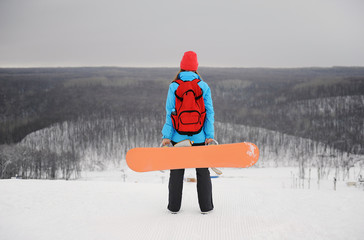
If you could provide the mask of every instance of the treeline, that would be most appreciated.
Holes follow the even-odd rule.
[[[120,166],[121,161],[125,158],[126,152],[130,149],[136,147],[158,147],[161,141],[161,135],[162,119],[159,115],[152,118],[141,117],[138,113],[131,114],[125,117],[119,116],[111,116],[107,117],[98,115],[90,116],[86,119],[80,118],[75,121],[67,121],[60,123],[53,124],[52,126],[34,132],[30,134],[19,143],[10,145],[0,145],[0,178],[8,178],[17,176],[23,178],[46,178],[50,179],[59,178],[66,179],[73,178],[77,178],[82,170],[92,170],[101,171],[111,165],[116,166]]]
[[[255,143],[258,147],[260,151],[260,157],[256,167],[298,167],[299,171],[299,178],[303,178],[307,177],[307,172],[314,168],[317,172],[318,179],[327,177],[334,168],[336,179],[344,180],[350,178],[349,173],[352,168],[356,167],[359,173],[364,170],[364,156],[343,151],[324,143],[281,133],[260,128],[256,128],[242,125],[217,123],[217,134],[220,138],[222,142],[228,141],[235,142],[245,141]]]
[[[65,151],[71,151],[75,150],[81,161],[81,165],[83,169],[92,170],[104,170],[110,164],[120,164],[120,160],[125,159],[126,151],[135,147],[155,147],[159,146],[161,139],[161,125],[162,119],[157,116],[154,118],[145,118],[130,114],[127,116],[111,116],[107,118],[94,116],[91,118],[85,119],[81,118],[76,121],[69,121],[55,124],[48,128],[37,131],[27,136],[19,145],[32,148],[34,145],[38,149],[45,150],[59,154]]]
[[[63,151],[59,153],[53,152],[49,149],[38,149],[34,146],[24,146],[20,144],[14,145],[0,145],[0,179],[14,178],[31,179],[56,179],[63,178],[61,179],[79,178],[81,170],[80,162],[80,158],[75,151]]]
[[[18,175],[24,178],[62,178],[67,179],[78,176],[82,170],[103,170],[109,166],[122,166],[121,161],[124,161],[126,152],[133,147],[158,147],[161,141],[161,130],[164,120],[158,116],[151,118],[138,118],[130,116],[111,116],[107,118],[102,118],[94,115],[92,119],[81,119],[55,124],[48,128],[37,131],[29,135],[21,142],[15,145],[2,147],[0,158],[2,173],[1,177],[6,178]],[[335,168],[337,172],[347,173],[354,166],[364,167],[364,159],[362,155],[357,155],[342,151],[323,143],[260,128],[235,124],[216,122],[216,138],[221,143],[231,143],[245,141],[256,143],[260,150],[260,158],[255,167],[285,167],[292,166],[299,167],[303,176],[307,168],[318,168],[322,176],[328,173],[329,169]]]

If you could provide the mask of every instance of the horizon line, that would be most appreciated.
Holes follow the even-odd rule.
[[[38,65],[40,66],[0,66],[0,69],[27,69],[44,68],[42,69],[51,68],[147,68],[151,69],[156,68],[154,69],[161,68],[170,68],[175,69],[173,68],[179,69],[179,66],[174,67],[170,66],[132,66],[102,65],[79,65],[71,66],[73,65],[55,66],[44,66]],[[221,68],[242,69],[282,69],[315,68],[363,68],[364,66],[364,65],[342,65],[320,66],[316,66],[312,65],[314,66],[290,66],[292,67],[287,66],[283,67],[273,66],[199,66],[199,68]]]

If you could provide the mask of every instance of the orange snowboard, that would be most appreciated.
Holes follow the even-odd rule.
[[[129,168],[137,172],[143,172],[172,169],[195,168],[223,167],[234,168],[244,168],[253,166],[258,161],[259,155],[259,151],[256,145],[246,142],[241,143],[225,144],[220,145],[206,146],[182,147],[147,148],[133,148],[127,152],[126,159]]]

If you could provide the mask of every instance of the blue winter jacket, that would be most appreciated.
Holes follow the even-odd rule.
[[[213,104],[211,96],[211,91],[207,83],[204,82],[195,72],[186,71],[179,74],[180,79],[184,81],[191,81],[195,79],[199,79],[201,80],[198,84],[202,90],[206,111],[206,117],[203,129],[200,133],[190,136],[180,134],[174,129],[171,118],[171,114],[175,109],[175,91],[177,90],[178,84],[174,82],[170,83],[166,104],[166,121],[162,130],[162,134],[164,139],[169,139],[175,142],[179,142],[183,140],[189,139],[195,143],[204,143],[206,138],[214,138],[214,115]]]

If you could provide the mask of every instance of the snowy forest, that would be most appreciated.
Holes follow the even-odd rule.
[[[101,171],[110,166],[120,166],[128,149],[139,146],[158,147],[161,141],[161,130],[165,120],[165,100],[169,85],[178,70],[173,68],[54,68],[0,69],[0,178],[9,178],[14,177],[42,179],[65,179],[78,178],[84,169]],[[199,73],[211,88],[215,112],[215,138],[221,143],[229,143],[245,141],[256,143],[260,150],[260,158],[255,167],[293,166],[300,168],[300,174],[304,176],[306,170],[314,167],[322,177],[334,170],[337,178],[345,179],[352,167],[364,168],[364,68],[346,67],[327,68],[268,69],[262,68],[200,68]]]

